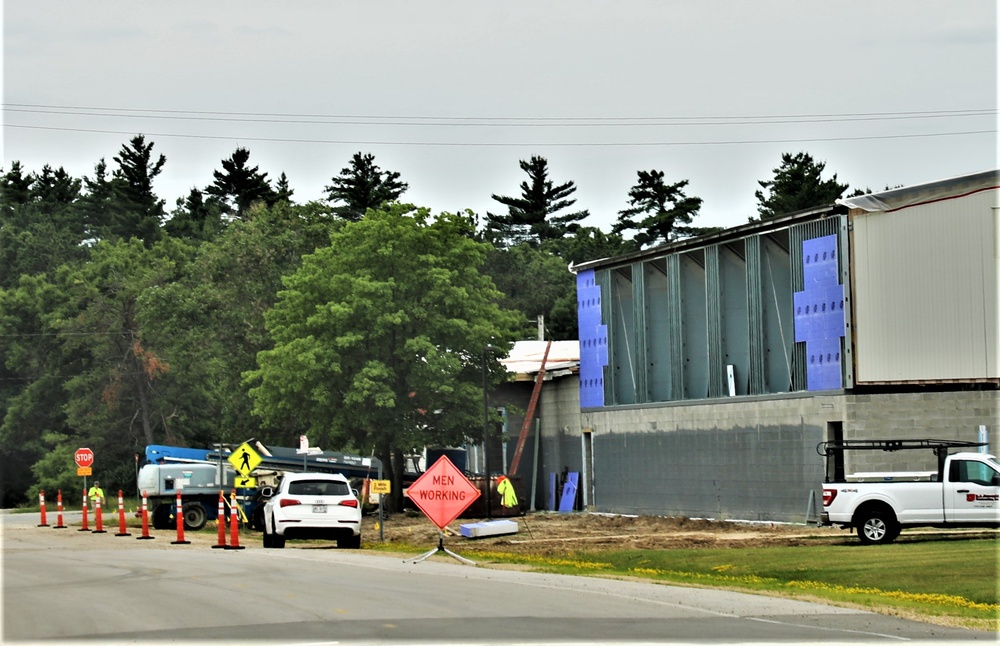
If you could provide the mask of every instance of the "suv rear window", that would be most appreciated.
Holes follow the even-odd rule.
[[[290,483],[288,493],[294,495],[318,495],[337,496],[348,495],[351,493],[349,487],[346,483],[338,481],[322,480],[299,480]]]

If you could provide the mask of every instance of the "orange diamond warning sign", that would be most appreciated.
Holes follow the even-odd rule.
[[[441,530],[453,521],[479,497],[480,492],[445,455],[436,462],[407,489],[407,494],[417,507]]]

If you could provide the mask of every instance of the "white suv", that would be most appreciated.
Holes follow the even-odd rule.
[[[263,548],[283,548],[287,539],[313,539],[336,540],[339,548],[359,549],[361,544],[361,512],[360,503],[343,474],[307,473],[287,474],[282,478],[276,491],[266,488],[261,492],[268,499],[264,506]]]

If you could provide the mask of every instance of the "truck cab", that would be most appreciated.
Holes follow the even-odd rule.
[[[960,523],[996,522],[1000,508],[1000,464],[994,456],[980,453],[960,453],[949,456],[947,461],[946,500],[946,508],[951,510],[951,521]]]

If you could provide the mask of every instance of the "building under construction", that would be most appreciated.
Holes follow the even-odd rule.
[[[986,439],[996,451],[1000,417],[1000,171],[991,171],[858,197],[615,258],[596,260],[576,267],[580,335],[578,364],[549,378],[539,398],[539,453],[520,471],[536,485],[534,507],[549,508],[567,471],[579,474],[576,506],[610,512],[799,522],[817,512],[825,465],[816,448],[820,442],[888,438]],[[929,468],[915,452],[848,454],[847,471]]]

